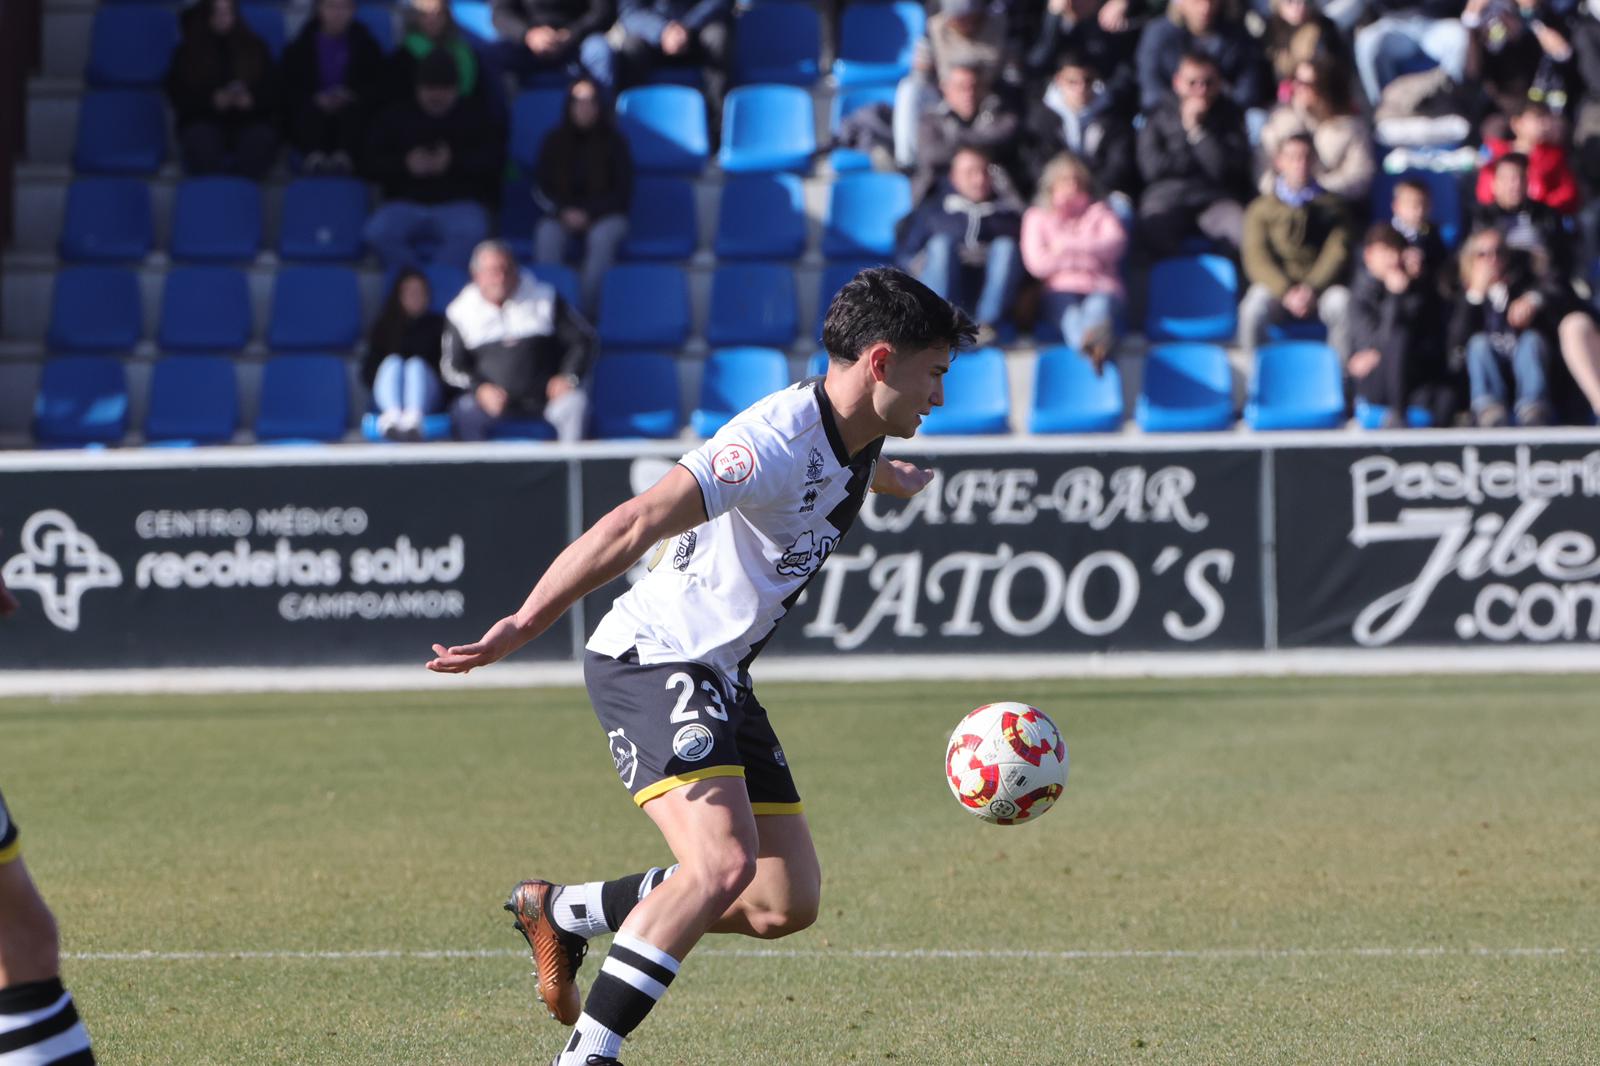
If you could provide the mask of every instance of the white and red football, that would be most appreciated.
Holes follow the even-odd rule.
[[[1039,709],[1015,701],[983,705],[967,714],[951,735],[946,754],[946,779],[957,800],[976,817],[993,824],[1012,825],[1033,822],[1048,811],[1062,793],[1068,773],[1068,750],[1054,722]]]

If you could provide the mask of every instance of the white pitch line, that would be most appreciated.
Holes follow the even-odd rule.
[[[1421,947],[1128,949],[706,949],[694,952],[695,957],[778,959],[943,960],[954,959],[1018,959],[1072,961],[1095,960],[1198,960],[1203,961],[1342,958],[1413,959],[1432,958],[1568,958],[1600,956],[1600,947]],[[143,962],[294,960],[304,961],[481,959],[524,956],[526,952],[507,949],[374,950],[330,951],[191,951],[71,952],[62,954],[71,961]]]

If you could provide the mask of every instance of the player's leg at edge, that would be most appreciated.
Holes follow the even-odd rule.
[[[64,988],[59,975],[59,940],[55,921],[14,846],[0,849],[0,1063],[15,1062],[56,1066],[89,1066],[95,1062],[88,1035],[79,1019],[71,994]]]
[[[678,863],[668,871],[655,870],[610,882],[562,887],[557,895],[546,882],[523,882],[507,907],[535,898],[540,904],[537,928],[551,930],[544,943],[559,939],[566,959],[585,937],[607,931],[618,932],[570,1040],[555,1066],[613,1062],[623,1039],[638,1026],[675,977],[680,962],[707,931],[774,939],[806,928],[815,920],[820,900],[820,868],[805,817],[799,813],[755,816],[742,778],[715,778],[680,787],[648,801],[643,808],[661,830]],[[541,966],[540,991],[556,1017],[576,1008],[577,992],[570,968],[556,989]],[[541,937],[530,935],[527,915],[519,913],[518,926],[540,959]],[[605,917],[593,917],[597,900]]]

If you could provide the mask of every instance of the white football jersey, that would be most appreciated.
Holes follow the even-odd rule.
[[[655,549],[647,575],[616,600],[587,644],[588,650],[615,657],[635,648],[641,664],[691,660],[709,666],[735,684],[749,684],[745,670],[854,521],[871,483],[883,441],[879,438],[852,458],[846,453],[821,378],[813,378],[762,399],[729,422],[719,433],[679,461],[699,482],[708,521]]]

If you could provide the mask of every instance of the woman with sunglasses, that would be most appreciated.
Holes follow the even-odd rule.
[[[1349,74],[1329,60],[1299,62],[1295,67],[1290,101],[1274,109],[1261,134],[1261,192],[1270,192],[1272,181],[1270,162],[1284,141],[1301,132],[1312,136],[1315,152],[1313,176],[1322,189],[1348,200],[1364,202],[1376,173],[1370,126],[1353,108]]]

